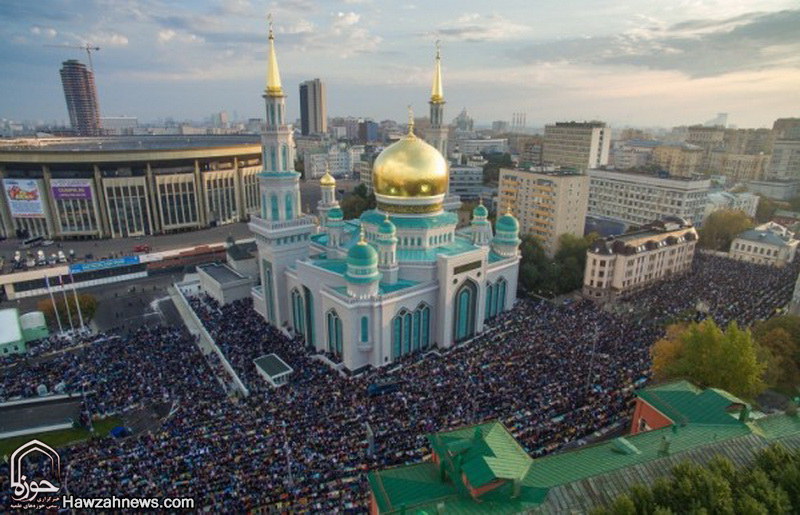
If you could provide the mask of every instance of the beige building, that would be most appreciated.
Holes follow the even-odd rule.
[[[501,169],[499,184],[499,213],[505,213],[510,209],[520,223],[520,233],[532,235],[540,239],[549,255],[553,255],[557,250],[559,237],[563,234],[583,236],[589,190],[589,177],[575,172],[535,172],[524,170]]]
[[[689,144],[681,144],[679,145],[659,145],[653,149],[652,158],[653,163],[668,171],[671,176],[684,177],[692,177],[695,173],[699,172],[703,157],[703,149],[698,146]]]
[[[794,239],[794,234],[786,228],[774,222],[768,222],[757,227],[743,232],[732,241],[729,253],[731,258],[744,261],[781,267],[793,261],[799,240]]]
[[[546,125],[542,160],[545,165],[573,168],[581,173],[589,169],[608,165],[611,136],[611,131],[604,122],[593,121],[591,122],[558,122],[553,125]]]
[[[596,301],[605,302],[636,291],[662,280],[682,274],[690,269],[698,236],[696,231],[692,225],[677,217],[669,217],[649,224],[637,231],[595,241],[587,251],[587,259],[584,277],[583,296]]]
[[[710,155],[709,169],[736,181],[764,180],[765,171],[770,160],[770,155],[766,154],[741,154],[726,152],[712,152]]]

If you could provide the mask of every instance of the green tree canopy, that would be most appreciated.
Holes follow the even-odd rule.
[[[528,235],[522,237],[521,251],[522,257],[520,272],[520,279],[524,288],[530,292],[546,296],[552,296],[571,292],[582,287],[586,258],[586,252],[589,246],[597,237],[595,233],[582,237],[564,233],[559,239],[559,246],[553,258],[549,258],[539,238]]]
[[[360,217],[363,212],[370,209],[374,209],[376,205],[376,200],[374,194],[369,194],[366,186],[362,183],[355,187],[353,191],[345,195],[341,201],[340,204],[345,219],[354,219]]]
[[[800,386],[800,316],[787,315],[769,319],[756,324],[753,330],[754,337],[758,343],[769,355],[769,377],[773,386],[790,393],[795,393]]]
[[[751,398],[760,393],[765,387],[763,380],[766,364],[758,359],[757,346],[749,330],[740,329],[734,321],[723,331],[711,318],[702,322],[690,324],[684,328],[668,330],[667,338],[656,343],[651,350],[654,364],[659,368],[655,371],[657,376],[664,379],[673,379],[682,378],[704,387],[713,387],[722,389],[741,397]]]
[[[698,245],[706,249],[727,252],[735,236],[744,231],[753,227],[753,221],[743,212],[739,210],[719,210],[711,214],[704,222],[702,227],[699,231],[699,238]]]

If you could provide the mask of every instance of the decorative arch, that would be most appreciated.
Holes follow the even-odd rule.
[[[315,346],[315,332],[313,299],[313,295],[309,288],[303,285],[303,291],[305,300],[304,309],[306,328],[306,344],[310,346]]]
[[[291,292],[291,296],[293,320],[293,326],[296,333],[301,335],[305,335],[304,324],[304,302],[302,296],[297,288],[293,288]]]
[[[454,323],[453,327],[454,341],[459,342],[466,340],[474,336],[475,332],[476,306],[478,287],[474,281],[468,279],[456,290],[453,303],[454,307]]]
[[[288,145],[284,144],[283,143],[281,150],[282,158],[282,162],[283,166],[282,166],[281,170],[290,170],[291,165],[289,162],[289,158]]]
[[[507,282],[504,277],[500,277],[497,281],[495,288],[498,290],[495,294],[495,314],[499,314],[506,309],[506,300]]]
[[[294,219],[293,200],[293,194],[289,191],[285,196],[285,210],[286,220],[290,220]]]
[[[484,319],[487,320],[493,317],[492,309],[493,305],[492,298],[495,287],[491,282],[487,282],[486,290],[485,303],[485,308]]]
[[[280,218],[279,208],[279,204],[277,195],[273,193],[270,200],[271,206],[271,221],[278,221]]]

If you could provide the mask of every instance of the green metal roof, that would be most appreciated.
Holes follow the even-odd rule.
[[[345,261],[340,259],[320,259],[312,261],[313,265],[338,274],[343,275],[346,271],[347,266]]]
[[[741,424],[738,420],[738,409],[732,412],[728,409],[737,404],[748,405],[744,401],[724,391],[710,388],[705,390],[700,390],[683,380],[682,382],[672,383],[637,391],[637,396],[655,408],[677,424],[695,423],[700,424],[725,425]]]
[[[393,216],[392,221],[398,229],[414,229],[412,228],[426,229],[450,225],[455,226],[458,222],[458,215],[454,213],[445,211],[441,213],[425,216],[411,217]],[[361,214],[360,220],[373,225],[378,225],[385,219],[385,215],[375,210],[368,210]]]
[[[254,360],[255,365],[265,372],[268,375],[273,378],[279,375],[292,371],[291,367],[284,362],[278,355],[274,353],[262,356]]]
[[[777,440],[793,436],[800,435],[800,415],[796,415],[792,416],[784,414],[778,414],[760,418],[752,423],[756,430],[762,434],[767,440]]]
[[[368,242],[360,242],[351,247],[347,255],[347,263],[356,266],[367,267],[377,265],[378,257],[376,250]]]
[[[496,222],[495,226],[498,231],[508,231],[510,232],[519,230],[519,223],[513,215],[509,214],[505,214],[498,218]]]

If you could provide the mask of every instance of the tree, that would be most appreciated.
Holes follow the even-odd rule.
[[[762,195],[759,195],[759,200],[756,213],[756,222],[762,223],[770,221],[775,212],[779,207],[777,203],[770,199]]]
[[[65,307],[64,296],[54,295],[58,312],[62,325],[65,329],[69,327],[69,323],[70,317],[72,317],[73,325],[78,327],[80,318],[75,303],[74,293],[67,292],[67,302]],[[83,293],[78,295],[78,301],[80,308],[80,314],[83,318],[84,324],[88,324],[92,320],[97,308],[98,303],[96,298],[90,294]],[[37,309],[43,312],[51,328],[57,328],[58,324],[52,302],[50,298],[45,298],[37,301]]]
[[[558,250],[552,260],[547,254],[540,240],[533,236],[527,235],[523,236],[520,248],[522,256],[520,271],[520,276],[523,286],[527,291],[547,296],[557,295],[571,292],[582,287],[586,258],[586,252],[589,246],[597,237],[594,232],[584,237],[567,234],[560,235]]]
[[[482,155],[487,161],[483,168],[483,184],[496,183],[499,179],[499,170],[503,167],[508,168],[513,166],[513,162],[509,153],[487,153]]]
[[[756,324],[753,330],[754,336],[760,347],[769,354],[768,375],[771,385],[785,391],[791,392],[800,385],[800,316],[787,315],[769,319]]]
[[[367,187],[362,183],[355,187],[353,191],[345,195],[340,204],[345,219],[352,219],[360,217],[363,212],[369,209],[374,209],[376,206],[376,199],[374,195],[369,193]]]
[[[741,397],[750,398],[760,393],[765,387],[762,377],[767,365],[758,359],[757,347],[749,330],[741,330],[734,321],[723,332],[711,318],[698,323],[692,323],[681,331],[677,329],[668,330],[668,342],[658,342],[651,350],[654,366],[658,366],[657,373],[660,378],[667,379],[684,378],[703,387],[713,387],[722,389]]]
[[[727,252],[735,236],[744,231],[753,227],[753,222],[743,211],[737,210],[720,210],[712,213],[704,222],[702,227],[699,231],[699,238],[698,245],[706,249]]]

